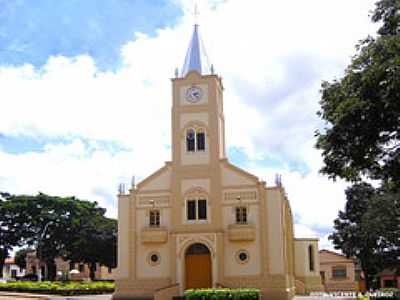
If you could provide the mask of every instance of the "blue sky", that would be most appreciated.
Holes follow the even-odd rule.
[[[18,65],[29,63],[39,67],[46,63],[49,56],[63,55],[71,57],[81,54],[89,54],[95,61],[97,66],[102,70],[118,68],[120,61],[120,49],[123,44],[134,38],[134,33],[140,31],[154,36],[156,29],[174,24],[182,13],[181,8],[170,1],[158,0],[147,1],[143,0],[50,0],[0,0],[0,65]]]
[[[0,191],[35,194],[39,191],[59,195],[73,195],[98,202],[107,208],[110,216],[116,216],[115,192],[120,182],[129,183],[133,174],[140,181],[170,159],[170,79],[183,62],[193,25],[193,0],[56,0],[0,0]],[[316,115],[321,81],[340,77],[354,52],[354,46],[362,38],[375,32],[367,14],[373,7],[374,0],[343,0],[331,1],[311,0],[253,1],[250,6],[248,0],[199,0],[200,14],[200,30],[209,57],[224,84],[224,104],[228,153],[231,161],[273,185],[276,172],[281,174],[294,212],[297,235],[321,236],[324,246],[329,246],[326,238],[339,209],[344,205],[344,182],[332,182],[318,173],[321,166],[320,153],[314,149],[314,131],[323,125]]]

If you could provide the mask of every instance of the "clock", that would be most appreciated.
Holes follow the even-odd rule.
[[[197,86],[193,86],[189,88],[188,88],[186,92],[186,100],[191,103],[195,103],[199,101],[202,98],[203,92],[201,88]]]

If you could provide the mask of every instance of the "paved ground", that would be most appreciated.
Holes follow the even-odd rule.
[[[93,295],[91,296],[76,296],[58,297],[52,297],[51,300],[92,300],[90,299],[97,300],[109,300],[111,299],[111,295]]]
[[[51,296],[28,294],[14,293],[10,293],[0,292],[0,300],[92,300],[90,299],[97,300],[109,300],[111,299],[111,295],[101,295],[79,296]]]
[[[39,298],[33,298],[17,297],[17,298],[14,296],[0,296],[0,300],[10,300],[14,299],[15,300],[15,299],[22,300],[32,300],[41,299]]]
[[[38,295],[26,294],[22,294],[14,293],[16,294],[5,295],[5,293],[0,293],[0,300],[111,300],[111,295],[101,295],[79,296],[47,296],[41,297]],[[293,300],[331,300],[335,299],[336,300],[353,300],[355,299],[344,298],[340,298],[312,296],[296,296]]]

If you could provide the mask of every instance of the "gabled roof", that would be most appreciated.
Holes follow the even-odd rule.
[[[195,23],[192,36],[186,55],[183,67],[181,73],[181,77],[185,77],[190,71],[196,71],[202,75],[207,75],[211,73],[211,69],[205,49],[198,30],[199,25]]]
[[[333,251],[325,249],[321,249],[323,250],[319,250],[319,254],[324,253],[329,254],[333,256],[336,256],[342,259],[348,260],[354,262],[355,262],[355,259],[351,257],[348,258],[346,255]]]
[[[6,258],[4,263],[7,265],[14,264],[15,264],[15,259],[13,258]]]

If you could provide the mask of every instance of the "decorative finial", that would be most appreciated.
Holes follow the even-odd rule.
[[[278,174],[276,174],[275,177],[275,183],[277,187],[282,187],[282,175]]]
[[[210,71],[213,76],[215,72],[214,68],[214,65],[212,64],[211,63]]]
[[[135,181],[135,175],[133,175],[132,178],[131,182],[131,186],[134,190],[136,186]]]
[[[125,185],[124,183],[120,183],[118,189],[119,194],[123,195],[124,193],[125,195]]]
[[[178,78],[179,74],[179,70],[177,67],[175,70],[175,78]]]

